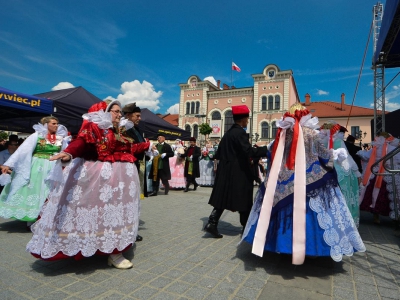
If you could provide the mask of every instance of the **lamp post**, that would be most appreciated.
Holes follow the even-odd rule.
[[[362,130],[359,130],[357,133],[355,138],[359,140],[360,142],[360,146],[362,149],[362,140],[365,139],[365,138],[367,134],[367,132],[363,132]]]
[[[251,135],[251,140],[253,140],[254,139],[256,143],[258,141],[259,135],[258,133],[255,133]]]

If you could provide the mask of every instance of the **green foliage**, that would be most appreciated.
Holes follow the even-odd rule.
[[[203,135],[207,135],[211,133],[212,131],[212,129],[208,123],[202,123],[199,127],[199,132]]]
[[[0,140],[8,140],[8,133],[4,131],[0,131]]]

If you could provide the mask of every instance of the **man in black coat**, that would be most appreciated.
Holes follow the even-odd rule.
[[[136,106],[136,103],[131,103],[124,106],[122,110],[125,118],[133,123],[135,126],[127,130],[124,134],[133,139],[135,143],[145,142],[143,135],[139,127],[139,125],[141,118],[141,111],[140,107]],[[147,197],[147,181],[144,175],[146,170],[141,170],[141,162],[143,165],[143,160],[145,156],[145,152],[138,154],[134,155],[137,160],[134,162],[136,166],[141,180],[140,184],[143,186],[144,196]],[[145,166],[142,167],[145,169]]]
[[[355,140],[354,136],[350,135],[349,134],[347,138],[344,142],[347,149],[349,153],[357,165],[360,173],[362,174],[362,169],[361,158],[356,153],[363,149],[360,147],[355,145]]]
[[[140,107],[136,106],[136,103],[131,103],[124,106],[122,110],[124,117],[133,123],[135,126],[127,130],[123,134],[133,139],[135,143],[146,142],[141,131],[138,126],[141,119],[141,111]],[[145,155],[144,151],[143,153],[134,155],[137,160],[134,162],[137,168],[139,176],[140,184],[143,188],[144,196],[147,197],[147,181],[145,177],[145,171],[146,170],[141,170],[141,163]],[[144,237],[137,235],[136,241],[142,241]],[[145,169],[145,164],[143,168]]]
[[[159,154],[153,158],[152,163],[151,169],[148,178],[153,180],[153,192],[149,196],[158,196],[160,178],[165,188],[165,195],[167,195],[169,191],[170,186],[168,180],[171,180],[171,175],[169,162],[169,158],[174,156],[174,152],[169,144],[165,142],[165,137],[163,134],[159,133],[157,137],[158,144],[153,146],[153,149],[158,151]]]
[[[189,148],[185,149],[185,150],[184,154],[181,154],[180,157],[185,158],[185,163],[184,176],[186,179],[186,186],[184,192],[188,192],[190,184],[193,183],[194,185],[194,189],[192,190],[197,190],[198,185],[196,182],[196,178],[200,177],[199,163],[199,159],[201,155],[201,151],[200,149],[196,144],[196,138],[192,137],[191,137],[189,142],[190,144]]]
[[[232,113],[235,124],[226,132],[221,141],[217,151],[215,157],[219,162],[212,192],[208,203],[214,207],[204,230],[216,238],[222,238],[222,236],[218,231],[217,226],[224,209],[234,211],[238,211],[240,215],[240,222],[244,229],[253,204],[253,180],[254,180],[251,163],[251,157],[267,156],[267,148],[264,142],[258,142],[256,147],[252,147],[245,130],[249,121],[249,110],[246,105],[232,106]]]

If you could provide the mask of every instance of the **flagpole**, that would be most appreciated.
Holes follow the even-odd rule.
[[[231,61],[231,86],[233,86],[233,58]]]

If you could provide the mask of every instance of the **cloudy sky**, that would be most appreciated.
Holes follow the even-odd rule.
[[[164,1],[117,0],[113,1],[76,0],[62,1],[44,0],[40,1],[15,0],[2,2],[3,16],[0,21],[0,86],[15,91],[32,94],[76,86],[82,86],[101,99],[112,98],[127,103],[135,101],[141,106],[160,113],[176,113],[179,105],[179,83],[186,83],[191,74],[239,87],[253,86],[252,74],[259,74],[267,64],[276,64],[282,70],[292,70],[300,97],[304,100],[304,95],[309,92],[312,101],[330,100],[339,102],[341,93],[345,93],[348,105],[355,98],[355,105],[371,107],[373,100],[372,44],[369,46],[358,90],[355,96],[356,85],[368,39],[372,20],[372,9],[377,0],[308,0],[304,1],[292,0],[280,1],[253,0],[185,1],[180,0]],[[400,79],[396,78],[386,91],[387,110],[400,109]],[[241,72],[235,72],[231,83],[231,64],[232,60],[241,68]],[[389,70],[386,75],[387,82],[396,75],[397,70]]]

